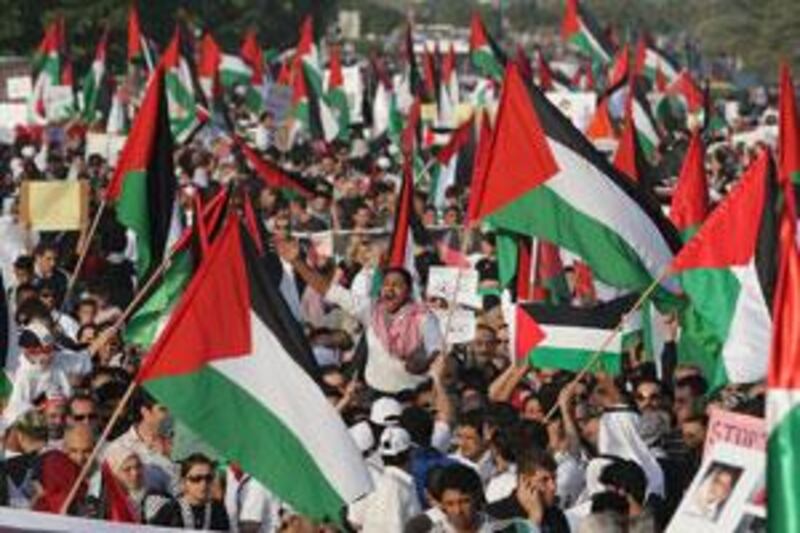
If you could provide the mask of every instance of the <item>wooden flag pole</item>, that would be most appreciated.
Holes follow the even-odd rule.
[[[82,482],[86,479],[101,449],[108,437],[112,429],[123,413],[136,387],[137,381],[133,379],[116,407],[93,448],[91,454],[73,483],[59,513],[65,514],[72,503]],[[99,348],[112,337],[113,337],[149,292],[155,283],[171,264],[171,260],[177,250],[173,247],[147,281],[137,292],[133,299],[123,312],[108,330],[104,331],[97,346]]]
[[[91,244],[102,216],[107,206],[107,201],[104,197],[99,205],[91,224],[88,233],[82,238],[79,249],[78,259],[75,267],[69,278],[63,299],[59,308],[59,312],[64,308],[73,290],[81,269],[89,250]]]
[[[592,355],[588,361],[579,372],[564,388],[564,390],[570,390],[586,375],[597,362],[604,351],[622,330],[629,317],[640,308],[656,289],[659,285],[670,273],[670,269],[665,269],[643,292],[628,312],[625,313],[613,330],[609,333],[600,346]],[[545,417],[544,423],[548,423],[559,407],[557,402],[551,408]]]

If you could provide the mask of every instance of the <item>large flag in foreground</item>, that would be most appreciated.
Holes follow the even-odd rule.
[[[589,265],[597,279],[609,285],[631,291],[642,291],[663,274],[680,245],[678,234],[651,199],[642,193],[634,183],[614,169],[603,155],[592,146],[537,88],[525,86],[514,65],[510,65],[507,70],[491,151],[487,161],[483,192],[478,215],[499,228],[522,234],[542,237],[578,255]]]
[[[153,267],[159,264],[174,227],[174,206],[176,191],[176,180],[173,167],[173,147],[165,88],[164,65],[160,65],[153,74],[146,94],[121,154],[112,179],[106,191],[106,200],[115,204],[117,220],[136,234],[137,256],[136,266],[139,276],[143,276]]]
[[[712,212],[696,234],[677,255],[671,269],[680,275],[680,280],[696,311],[710,327],[722,345],[721,361],[714,382],[748,383],[763,379],[766,374],[768,349],[772,325],[770,313],[777,270],[777,255],[774,250],[777,239],[777,215],[776,208],[777,189],[774,166],[769,154],[765,150],[746,172],[734,189],[717,209]]]
[[[780,267],[774,307],[774,329],[767,382],[767,426],[768,430],[767,463],[767,486],[769,494],[767,505],[767,515],[768,531],[774,533],[794,531],[800,531],[800,459],[797,444],[800,440],[800,290],[800,261],[796,241],[796,216],[793,207],[783,210],[780,227]],[[787,202],[787,206],[793,206],[793,202]]]
[[[238,220],[231,215],[226,222],[163,332],[137,376],[137,380],[196,434],[228,460],[235,462],[298,512],[316,519],[337,520],[342,507],[371,490],[371,481],[362,458],[339,415],[328,402],[312,376],[317,368],[301,330],[258,261],[254,244],[241,233]]]

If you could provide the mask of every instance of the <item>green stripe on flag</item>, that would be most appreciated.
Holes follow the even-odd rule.
[[[124,331],[124,336],[127,343],[133,344],[149,349],[153,343],[159,330],[163,327],[191,277],[193,269],[193,259],[191,251],[187,249],[177,253],[173,256],[172,263],[166,271],[160,284],[130,319]]]
[[[148,271],[152,260],[152,244],[150,240],[151,233],[150,216],[148,207],[147,174],[146,170],[132,170],[125,175],[122,182],[122,191],[115,205],[117,218],[120,223],[134,232],[136,236],[137,261],[136,262],[137,272],[144,273]]]
[[[773,427],[768,439],[767,454],[767,486],[768,490],[767,509],[768,531],[773,532],[793,532],[800,531],[800,475],[800,452],[798,452],[798,443],[800,443],[800,407],[794,407]],[[774,394],[785,394],[787,391],[779,391]]]
[[[545,184],[523,195],[486,218],[497,226],[523,234],[539,236],[579,255],[591,268],[597,279],[612,286],[639,292],[649,286],[653,279],[637,253],[625,239],[604,225],[573,207]]]
[[[264,405],[221,373],[207,366],[195,372],[172,377],[155,379],[145,382],[144,387],[162,403],[168,405],[175,416],[205,440],[210,445],[228,459],[235,458],[239,460],[243,469],[258,479],[264,481],[270,491],[291,502],[298,511],[313,518],[338,521],[340,511],[345,503],[323,473],[304,445],[291,430]],[[215,421],[213,429],[208,427],[209,420]],[[282,454],[270,453],[271,450],[281,450]],[[212,393],[214,402],[207,401]]]
[[[544,346],[533,350],[529,357],[532,365],[542,368],[553,368],[576,372],[581,371],[589,362],[597,351]],[[622,357],[620,352],[602,352],[590,370],[595,373],[600,371],[616,375],[620,374],[622,370]]]

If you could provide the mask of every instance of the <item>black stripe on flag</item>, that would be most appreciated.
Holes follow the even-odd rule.
[[[598,151],[585,136],[575,128],[569,118],[565,117],[558,108],[553,105],[539,88],[533,85],[529,85],[531,100],[546,136],[570,149],[598,169],[611,181],[637,203],[647,217],[651,219],[673,252],[677,252],[682,245],[681,239],[673,224],[665,217],[661,208],[654,198],[642,191],[639,186],[612,166],[604,154]]]
[[[269,276],[261,261],[255,244],[246,229],[242,228],[241,233],[242,246],[243,250],[242,255],[246,267],[250,291],[250,300],[252,309],[255,314],[277,338],[281,345],[297,364],[305,370],[315,381],[319,382],[320,371],[301,325],[293,316],[288,306],[281,295],[278,287]]]
[[[765,205],[763,209],[756,243],[755,258],[755,267],[761,289],[770,314],[772,313],[775,288],[777,281],[778,265],[779,261],[778,242],[779,221],[782,208],[782,195],[777,180],[777,174],[774,159],[770,157],[766,179],[765,200]]]
[[[159,266],[162,260],[170,233],[174,206],[176,199],[177,182],[174,170],[173,151],[173,141],[169,117],[167,97],[165,91],[165,83],[161,83],[158,106],[153,143],[154,148],[146,169],[147,191],[147,207],[150,223],[151,271]]]
[[[636,292],[607,302],[587,307],[576,307],[568,305],[554,305],[542,303],[518,303],[520,307],[539,324],[543,326],[552,325],[561,325],[588,328],[603,329],[612,329],[616,327],[625,315],[633,307],[639,296]]]

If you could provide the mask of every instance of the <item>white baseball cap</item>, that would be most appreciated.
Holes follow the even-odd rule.
[[[383,397],[376,400],[372,405],[370,413],[370,421],[381,426],[396,426],[399,418],[402,413],[402,406],[397,400],[387,397]]]
[[[369,424],[365,421],[361,421],[348,428],[348,432],[353,439],[358,449],[363,453],[367,452],[373,448],[375,444],[375,438]]]
[[[412,443],[409,433],[404,429],[400,427],[388,427],[383,432],[380,439],[380,454],[383,456],[395,456],[407,451],[411,448]]]

